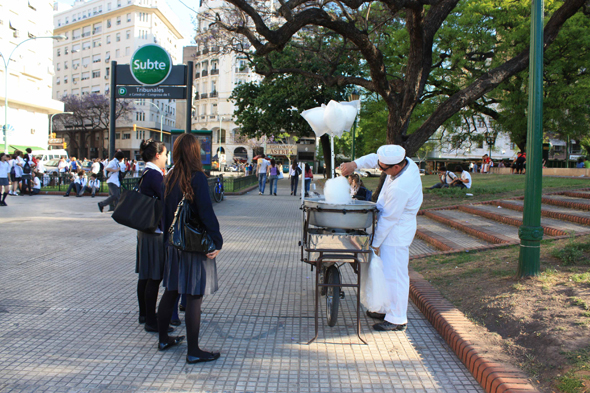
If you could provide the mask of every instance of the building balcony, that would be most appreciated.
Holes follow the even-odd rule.
[[[206,93],[201,94],[201,99],[206,99],[208,96],[208,94]]]
[[[201,78],[200,77],[200,72],[196,72],[195,75],[195,79]]]
[[[209,96],[210,98],[214,98],[218,97],[218,92],[216,91],[214,91],[210,93]]]
[[[194,96],[194,100],[199,100],[200,98],[199,94],[197,91]]]
[[[209,49],[208,48],[204,48],[202,51],[202,54],[205,55],[209,53]]]
[[[242,74],[249,73],[249,68],[247,67],[236,67],[235,69],[235,73]]]
[[[211,75],[218,75],[219,73],[219,69],[212,69],[211,71]]]
[[[201,76],[203,77],[208,76],[208,70],[204,70],[201,72]]]

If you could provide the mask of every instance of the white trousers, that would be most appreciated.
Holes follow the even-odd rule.
[[[409,263],[409,246],[393,246],[381,245],[380,250],[380,255],[383,262],[383,269],[389,292],[388,293],[389,300],[391,305],[390,310],[385,316],[385,320],[394,324],[407,324],[407,312],[409,293],[409,287],[410,283],[408,267]]]

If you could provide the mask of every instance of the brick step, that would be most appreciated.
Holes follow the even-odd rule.
[[[570,192],[565,192],[561,194],[567,196],[568,196],[576,198],[590,199],[590,192],[586,191],[572,191]]]
[[[412,243],[410,247],[410,256],[413,257],[418,256],[416,255],[433,254],[438,253],[439,249],[434,247],[426,241],[418,236],[417,234]]]
[[[522,226],[523,223],[522,218],[522,214],[517,213],[513,213],[513,211],[503,211],[491,205],[474,205],[470,206],[459,206],[459,210],[469,213],[474,214],[506,224],[518,227]],[[564,226],[564,225],[554,220],[551,222],[555,225],[550,225],[545,218],[545,220],[541,220],[541,225],[544,230],[544,234],[548,236],[565,236],[569,234],[559,227]],[[579,231],[580,231],[580,228],[575,228]],[[573,230],[573,228],[569,228],[568,229]]]
[[[583,212],[570,209],[563,207],[543,204],[541,208],[541,215],[544,217],[548,217],[563,221],[567,221],[584,225],[590,225],[590,214]],[[497,205],[507,209],[523,212],[524,208],[524,201],[520,200],[506,200],[497,202]]]
[[[567,196],[559,195],[548,195],[542,197],[542,203],[574,209],[588,211],[590,211],[590,201],[587,201],[581,198],[575,198]]]
[[[493,244],[508,244],[518,242],[518,229],[513,226],[500,223],[469,213],[455,209],[450,210],[425,211],[424,215],[431,219],[466,233],[477,238]]]
[[[456,229],[422,215],[417,217],[418,227],[416,236],[433,246],[442,251],[450,251],[477,248],[490,245],[491,243],[472,236],[458,229]]]

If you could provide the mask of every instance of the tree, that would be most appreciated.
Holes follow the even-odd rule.
[[[519,20],[528,20],[526,7],[517,7],[521,2],[494,0],[387,0],[378,1],[358,0],[340,0],[321,2],[314,0],[281,0],[279,9],[268,8],[269,2],[258,0],[225,0],[235,7],[230,13],[215,15],[215,25],[231,33],[242,34],[252,45],[256,54],[265,58],[265,62],[258,64],[256,71],[264,75],[281,74],[297,74],[323,82],[328,86],[356,85],[378,95],[387,107],[386,142],[403,145],[411,156],[451,117],[466,106],[476,106],[484,95],[527,68],[529,59],[528,37],[523,33],[529,28]],[[547,0],[550,17],[546,22],[544,40],[546,48],[554,42],[563,24],[583,7],[587,0]],[[289,42],[293,42],[303,55],[323,60],[327,66],[317,71],[303,68],[296,64],[281,67],[276,65],[277,55]],[[468,31],[485,32],[486,40],[478,41],[461,40],[461,29],[454,29],[458,37],[440,34],[443,27],[452,26],[460,27],[469,22]],[[428,100],[433,110],[414,128],[411,123],[416,109]],[[339,64],[358,64],[358,73],[342,73]],[[427,82],[440,71],[442,76],[438,85],[447,88],[436,90]],[[468,20],[456,11],[459,4],[473,11]],[[444,79],[449,73],[460,76],[460,83],[453,85]],[[499,18],[503,25],[492,27],[493,16]],[[513,46],[515,54],[505,57],[508,51],[500,49]],[[394,47],[390,46],[391,39],[400,42]]]
[[[90,141],[96,141],[95,136],[99,136],[99,157],[102,158],[104,145],[104,131],[109,129],[110,121],[110,101],[109,97],[99,94],[86,94],[81,96],[73,95],[64,95],[61,100],[64,104],[64,111],[74,113],[69,116],[62,116],[53,120],[58,124],[55,131],[63,131],[68,135],[70,142],[70,151],[74,152],[74,155],[79,157],[88,156],[88,149],[90,146]],[[128,119],[133,109],[132,101],[124,100],[116,100],[116,118]],[[79,134],[79,139],[75,138],[75,134]]]

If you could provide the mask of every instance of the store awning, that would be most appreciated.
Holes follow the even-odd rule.
[[[33,151],[38,150],[46,150],[46,148],[33,146],[27,146],[15,145],[9,144],[8,152],[10,154],[14,153],[15,150],[19,150],[23,152],[28,148],[31,148]],[[0,144],[0,152],[5,152],[5,144]]]

